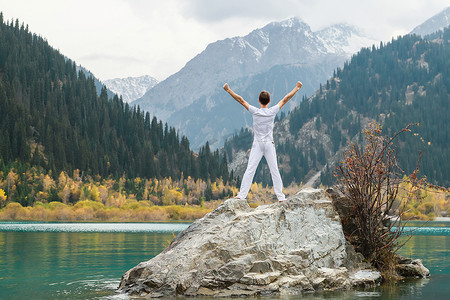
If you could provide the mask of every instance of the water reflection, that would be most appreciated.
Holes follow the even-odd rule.
[[[189,224],[166,224],[165,232],[158,226],[147,228],[148,232],[138,232],[149,223],[130,223],[137,227],[133,230],[129,222],[128,232],[72,232],[68,231],[60,232],[32,232],[23,230],[23,224],[18,224],[19,231],[10,230],[13,224],[9,223],[9,231],[0,231],[0,299],[129,299],[124,295],[116,294],[115,290],[123,273],[140,262],[147,260],[160,253],[177,232],[180,225],[185,227]],[[346,291],[327,293],[306,294],[301,296],[280,297],[277,299],[358,299],[363,298],[386,299],[447,299],[450,293],[450,236],[414,235],[400,251],[401,255],[413,258],[422,258],[426,267],[430,269],[433,276],[429,279],[409,280],[366,290]],[[106,228],[103,224],[84,223],[84,227],[89,226],[99,229]],[[65,228],[79,228],[68,222]],[[263,297],[260,299],[271,299],[274,297]],[[45,223],[41,226],[46,226],[50,223]]]
[[[61,299],[66,292],[71,294],[70,298],[77,298],[84,299],[113,294],[119,282],[121,275],[127,270],[141,262],[152,258],[164,249],[164,245],[173,239],[172,233],[100,233],[38,232],[0,232],[0,240],[5,240],[0,250],[1,254],[0,267],[1,272],[0,289],[0,299],[50,299],[54,298]],[[23,289],[24,285],[29,288]]]
[[[399,254],[412,258],[421,258],[423,261],[426,267],[430,269],[431,274],[438,274],[442,273],[446,274],[450,274],[450,236],[429,236],[415,235],[400,249]]]

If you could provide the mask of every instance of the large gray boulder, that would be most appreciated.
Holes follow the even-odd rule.
[[[193,223],[176,237],[169,247],[153,259],[141,263],[124,274],[118,290],[133,295],[156,297],[181,295],[192,296],[233,296],[283,294],[298,294],[306,291],[346,289],[356,286],[377,285],[381,280],[381,273],[371,269],[363,261],[362,256],[354,251],[353,247],[346,242],[343,232],[340,218],[333,205],[330,197],[322,190],[307,188],[300,191],[285,202],[261,206],[255,209],[250,208],[246,200],[228,199],[216,209]]]

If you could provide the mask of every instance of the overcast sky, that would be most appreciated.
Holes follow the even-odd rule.
[[[279,21],[295,16],[309,24],[314,31],[335,23],[345,22],[363,29],[369,36],[378,40],[388,41],[394,36],[408,33],[415,27],[450,5],[450,0],[275,0],[92,0],[41,0],[37,1],[13,0],[0,0],[0,7],[5,19],[18,19],[22,23],[28,24],[31,32],[39,34],[48,40],[50,45],[60,50],[65,55],[92,71],[97,78],[103,80],[120,77],[137,76],[147,74],[161,80],[180,70],[189,60],[205,49],[208,44],[229,37],[242,36],[273,21]]]

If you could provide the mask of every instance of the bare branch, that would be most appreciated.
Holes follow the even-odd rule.
[[[349,200],[355,217],[356,228],[352,234],[355,246],[374,266],[381,267],[387,265],[385,259],[398,250],[403,244],[398,244],[398,239],[402,234],[405,225],[402,221],[408,201],[414,195],[413,190],[423,185],[423,181],[418,178],[418,171],[421,154],[420,153],[415,172],[407,176],[412,183],[411,191],[407,193],[407,198],[399,202],[398,199],[399,187],[402,182],[405,172],[399,167],[397,158],[398,150],[398,137],[401,133],[410,131],[410,127],[418,124],[411,123],[388,139],[383,136],[381,126],[376,123],[371,123],[369,128],[363,131],[365,138],[364,146],[360,147],[352,142],[344,153],[344,158],[337,170],[337,176],[345,194]],[[396,208],[395,203],[400,206]]]

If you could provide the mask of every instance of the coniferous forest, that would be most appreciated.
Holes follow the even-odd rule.
[[[388,135],[400,130],[410,123],[419,123],[412,134],[402,134],[400,138],[399,159],[401,167],[407,172],[412,172],[416,166],[419,152],[424,151],[420,164],[421,175],[426,177],[430,182],[444,186],[450,186],[450,167],[449,138],[450,126],[448,122],[448,115],[450,100],[450,28],[439,34],[438,39],[433,41],[413,35],[407,35],[375,48],[362,50],[341,70],[337,69],[336,76],[324,90],[324,95],[318,95],[319,101],[313,101],[306,111],[312,112],[319,111],[334,144],[346,145],[346,138],[351,138],[361,130],[361,119],[367,118],[381,122]],[[302,108],[301,106],[292,117],[298,119]],[[291,132],[295,131],[295,122],[291,122]]]
[[[0,208],[16,201],[23,206],[49,205],[46,209],[53,210],[51,203],[61,202],[65,205],[75,205],[84,201],[100,202],[106,207],[144,207],[151,205],[196,204],[204,208],[204,201],[227,198],[235,193],[240,179],[227,171],[235,149],[248,149],[252,140],[252,132],[243,129],[225,144],[224,153],[212,151],[207,142],[197,154],[191,151],[188,138],[178,135],[176,130],[138,107],[131,107],[117,96],[109,97],[106,88],[97,93],[94,79],[77,70],[75,63],[50,46],[45,39],[29,32],[28,28],[17,20],[5,22],[0,13]],[[409,123],[420,123],[413,134],[401,135],[399,156],[401,167],[407,171],[414,169],[419,151],[424,150],[420,169],[430,182],[445,186],[450,186],[447,113],[449,108],[450,70],[449,29],[424,40],[417,36],[404,36],[372,48],[363,49],[341,68],[309,99],[304,98],[300,105],[287,116],[279,119],[276,125],[287,120],[289,131],[285,140],[277,144],[281,172],[285,185],[299,186],[304,179],[322,169],[321,183],[332,184],[336,155],[346,144],[348,140],[358,138],[364,125],[372,119],[382,123],[387,132],[396,132]],[[255,180],[265,185],[271,183],[269,175],[263,164],[259,166]],[[307,137],[308,148],[300,148],[295,141],[305,139],[305,131],[318,133]],[[13,208],[7,215],[17,215]],[[20,215],[31,215],[24,210]]]
[[[322,170],[321,183],[329,185],[334,183],[333,173],[339,160],[339,151],[345,147],[348,141],[360,138],[362,128],[372,121],[381,123],[386,133],[391,134],[400,130],[410,123],[417,123],[421,125],[413,128],[414,132],[402,134],[400,138],[398,155],[401,167],[407,172],[411,172],[416,166],[419,152],[423,151],[420,167],[420,175],[426,176],[429,182],[443,186],[450,186],[450,167],[449,138],[450,126],[448,120],[450,97],[450,28],[427,38],[411,35],[396,38],[390,42],[363,49],[341,68],[337,68],[332,78],[322,85],[318,91],[309,99],[305,98],[288,116],[289,132],[278,131],[285,135],[284,141],[277,144],[277,153],[279,157],[280,169],[285,184],[303,181],[317,171]],[[251,142],[251,132],[243,130],[225,143],[225,150],[231,156],[232,150],[249,149]],[[265,183],[270,183],[269,173],[260,168],[255,177]],[[275,135],[278,127],[282,127],[279,122],[275,124]]]
[[[149,113],[141,111],[139,107],[131,107],[116,96],[108,99],[106,87],[97,95],[93,78],[76,71],[76,64],[51,47],[45,39],[29,32],[28,27],[18,21],[5,22],[0,13],[0,180],[7,202],[16,201],[26,205],[31,205],[38,200],[46,200],[33,195],[38,195],[44,188],[41,183],[34,183],[25,170],[34,169],[31,173],[48,175],[56,180],[62,172],[71,175],[76,171],[81,177],[86,176],[114,179],[125,178],[129,180],[136,178],[170,178],[177,181],[187,177],[209,183],[220,179],[227,185],[232,178],[228,172],[226,157],[220,155],[218,151],[211,151],[208,144],[202,147],[198,154],[191,151],[188,139],[184,136],[180,137],[175,129],[163,123]],[[15,175],[12,189],[8,175],[12,170]],[[63,201],[62,197],[55,196],[52,200]],[[134,193],[135,189],[131,188],[129,192]],[[227,189],[226,194],[232,193]]]

